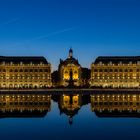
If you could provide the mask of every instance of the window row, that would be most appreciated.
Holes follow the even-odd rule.
[[[140,79],[140,77],[91,77],[94,79]]]
[[[48,69],[10,69],[9,72],[50,72],[50,70]],[[8,70],[4,69],[0,69],[0,72],[6,72]]]
[[[33,84],[10,84],[8,85],[4,84],[0,84],[0,87],[3,88],[8,88],[6,87],[11,88],[39,88],[51,86],[48,84],[39,84],[35,85]]]
[[[93,72],[132,72],[136,70],[128,69],[94,69]],[[140,72],[140,70],[138,69],[135,71]]]
[[[0,77],[0,79],[7,79],[5,80],[10,79],[47,79],[51,77],[49,76],[43,77],[45,76],[39,77],[17,77],[13,76],[15,77]]]

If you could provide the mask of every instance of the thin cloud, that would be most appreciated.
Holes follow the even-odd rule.
[[[12,19],[11,19],[2,23],[0,23],[0,25],[7,25],[15,22],[19,19],[18,18],[14,18]]]
[[[57,35],[61,34],[62,33],[70,31],[75,29],[75,27],[71,27],[73,28],[68,28],[54,32],[48,34],[43,36],[39,36],[32,39],[32,40],[36,40],[43,39]]]
[[[16,43],[15,46],[24,45],[25,46],[29,43],[36,40],[45,39],[53,36],[58,35],[62,33],[64,33],[75,29],[79,27],[70,27],[72,28],[68,28],[54,32],[52,32],[48,34],[43,36],[39,36],[28,40],[23,41],[25,42],[20,43]]]

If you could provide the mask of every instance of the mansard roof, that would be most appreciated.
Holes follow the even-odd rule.
[[[135,64],[139,62],[140,62],[140,56],[101,56],[97,57],[94,63],[95,64],[103,63],[104,64],[110,64],[108,63],[117,64],[121,64],[119,63],[126,64],[131,64],[129,63]]]
[[[45,57],[39,56],[35,57],[37,56],[33,57],[35,56],[0,56],[0,63],[4,63],[2,62],[7,63],[11,63],[12,62],[14,64],[21,64],[19,63],[27,64],[31,63],[34,64],[38,64],[43,63],[44,64],[48,64],[48,62]]]

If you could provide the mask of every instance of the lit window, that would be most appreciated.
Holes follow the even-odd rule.
[[[137,64],[140,64],[140,61],[137,61]]]
[[[20,65],[23,65],[23,62],[21,60]]]
[[[132,61],[130,61],[129,64],[132,64]]]
[[[102,61],[100,61],[99,64],[102,65]]]
[[[109,64],[112,65],[112,61],[110,61]]]
[[[13,65],[13,62],[10,62],[10,65]]]

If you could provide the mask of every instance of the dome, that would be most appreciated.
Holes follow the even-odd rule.
[[[69,55],[67,59],[63,60],[60,59],[60,63],[61,65],[74,64],[80,66],[79,62],[78,61],[78,60],[73,57],[73,51],[70,47],[69,54]]]

